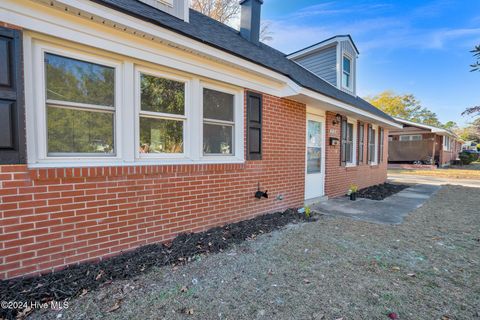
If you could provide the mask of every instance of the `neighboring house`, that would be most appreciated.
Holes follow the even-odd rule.
[[[462,149],[460,150],[465,151],[474,152],[478,151],[478,144],[474,141],[467,141],[462,145]]]
[[[188,0],[1,0],[0,5],[0,153],[0,210],[1,214],[0,255],[0,279],[42,273],[80,262],[104,258],[145,244],[170,240],[180,233],[201,231],[218,225],[250,218],[259,214],[303,206],[304,202],[345,194],[351,183],[364,187],[386,181],[388,130],[400,127],[392,118],[356,96],[356,50],[349,36],[341,36],[287,57],[282,53],[259,42],[261,0],[242,0],[241,33],[188,8]],[[324,65],[336,75],[323,76],[302,60],[305,55],[313,57],[333,48],[337,53]],[[268,192],[269,198],[256,199],[254,195],[258,189]]]
[[[457,160],[461,150],[462,142],[454,133],[448,130],[397,118],[394,119],[404,126],[401,130],[396,129],[389,131],[389,153],[388,162],[391,164],[405,164],[419,162],[426,164],[432,163],[441,166],[449,165],[452,161]]]

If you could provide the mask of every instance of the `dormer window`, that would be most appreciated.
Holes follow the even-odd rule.
[[[345,55],[343,56],[342,67],[342,87],[351,91],[352,89],[352,84],[351,73],[352,69],[351,64],[352,66],[352,59]]]

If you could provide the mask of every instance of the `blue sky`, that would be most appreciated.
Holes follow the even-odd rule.
[[[294,1],[276,0],[265,0],[262,9],[262,19],[270,22],[274,40],[268,44],[284,52],[289,53],[338,34],[351,34],[360,52],[358,63],[357,78],[358,94],[363,97],[389,89],[401,94],[412,93],[421,101],[424,106],[436,112],[442,122],[452,120],[462,125],[470,120],[460,115],[466,107],[480,104],[480,72],[472,73],[469,67],[474,61],[471,51],[475,45],[480,44],[480,0],[398,1],[355,1],[351,0],[329,1],[298,0]]]

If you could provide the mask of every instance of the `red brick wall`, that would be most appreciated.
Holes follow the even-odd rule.
[[[340,124],[333,125],[336,113],[326,112],[326,174],[325,181],[326,195],[330,197],[340,196],[346,194],[351,184],[355,184],[361,188],[385,182],[387,177],[388,138],[388,130],[384,128],[384,160],[378,165],[372,166],[367,163],[367,133],[368,127],[366,122],[364,126],[365,147],[364,162],[354,167],[346,167],[340,165],[340,145],[334,146],[329,146],[329,138],[334,137],[340,139]]]
[[[0,279],[55,270],[70,264],[107,257],[145,244],[170,240],[179,233],[201,231],[214,226],[245,219],[264,213],[302,206],[304,198],[305,130],[306,109],[305,105],[292,101],[264,95],[263,132],[263,161],[248,161],[244,164],[143,166],[60,169],[28,169],[25,165],[0,166]],[[253,198],[259,182],[263,191],[267,190],[271,198],[260,200]],[[275,200],[278,194],[284,195],[284,200]]]
[[[440,165],[443,166],[451,164],[451,162],[458,159],[459,153],[461,150],[461,145],[462,144],[457,141],[456,140],[451,142],[451,149],[448,151],[444,150],[443,143],[443,137],[441,136],[436,136],[438,137],[438,141],[436,142],[440,144]]]

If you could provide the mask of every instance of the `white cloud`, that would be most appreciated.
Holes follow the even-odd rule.
[[[372,17],[348,21],[347,11],[361,10],[370,12],[376,8],[380,10],[387,9],[389,5],[360,5],[347,8],[337,7],[331,2],[307,7],[287,15],[282,19],[270,22],[274,40],[268,43],[276,48],[287,53],[292,52],[339,34],[351,34],[361,53],[366,54],[372,50],[392,50],[402,48],[415,48],[421,50],[437,50],[449,46],[471,47],[473,43],[480,42],[480,28],[421,28],[414,26],[421,20],[424,15],[434,12],[436,14],[446,7],[449,1],[441,1],[441,2],[418,8],[411,12],[389,15],[376,14]],[[323,15],[330,22],[312,26],[311,20],[305,24],[300,17],[314,16]],[[337,13],[343,13],[336,18],[332,21],[331,15]]]

